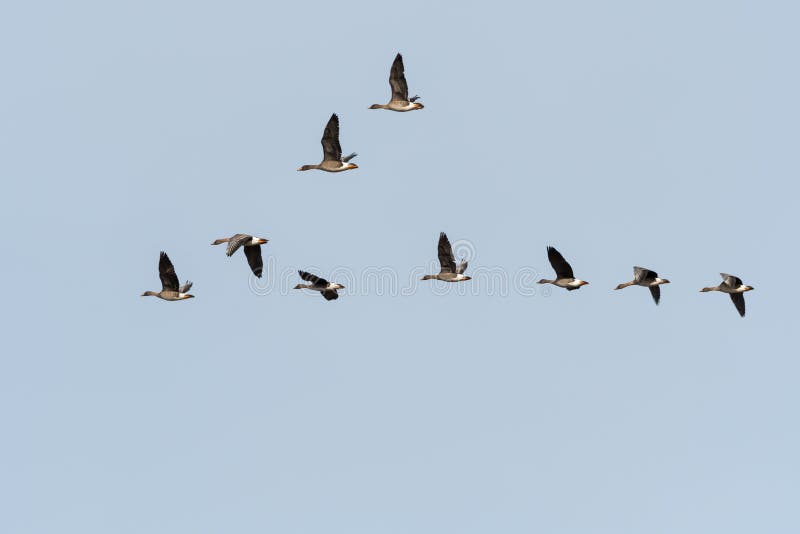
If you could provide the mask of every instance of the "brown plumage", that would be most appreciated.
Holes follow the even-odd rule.
[[[550,284],[567,289],[568,291],[572,291],[578,289],[582,286],[588,284],[588,282],[575,278],[572,267],[564,258],[558,250],[551,246],[547,246],[548,259],[552,267],[556,273],[556,280],[541,279],[537,282],[540,284]]]
[[[229,243],[225,254],[229,257],[235,253],[241,247],[243,247],[245,256],[252,271],[255,276],[261,278],[263,269],[263,263],[260,245],[268,243],[268,239],[260,238],[245,234],[236,234],[229,238],[223,238],[215,240],[211,245],[218,245],[224,243]]]
[[[734,305],[741,317],[745,317],[745,304],[744,293],[754,289],[752,286],[744,285],[741,278],[736,276],[724,273],[719,273],[723,280],[721,285],[701,288],[700,292],[707,292],[716,291],[728,293]]]
[[[172,263],[166,253],[161,251],[159,261],[159,274],[162,286],[161,292],[146,291],[140,296],[154,296],[169,301],[173,301],[194,298],[194,295],[187,294],[192,286],[192,282],[188,281],[182,286],[179,286],[179,280]]]
[[[304,281],[310,282],[310,284],[299,284],[294,287],[294,289],[308,289],[320,292],[325,299],[329,301],[338,299],[338,289],[344,289],[344,286],[336,283],[332,283],[322,278],[307,272],[300,270],[297,272]]]
[[[372,104],[369,109],[385,109],[400,112],[406,112],[424,108],[424,104],[416,102],[420,96],[408,97],[408,87],[404,72],[404,67],[402,55],[398,53],[391,67],[389,81],[392,94],[390,101],[386,104]]]
[[[357,164],[349,163],[350,160],[357,156],[356,152],[342,158],[342,151],[339,140],[339,121],[338,116],[334,113],[329,120],[325,128],[321,142],[324,154],[323,161],[319,164],[314,164],[304,165],[297,169],[299,171],[305,171],[315,169],[322,170],[328,172],[340,172],[358,168]]]

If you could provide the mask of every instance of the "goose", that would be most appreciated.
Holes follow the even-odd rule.
[[[732,301],[741,317],[745,317],[745,306],[744,293],[754,289],[752,286],[744,285],[740,278],[726,273],[719,273],[723,280],[721,285],[701,288],[700,292],[720,291],[729,294]]]
[[[324,155],[323,160],[320,164],[310,165],[304,165],[297,169],[299,171],[305,171],[315,169],[322,170],[328,172],[339,172],[358,168],[357,164],[349,163],[350,160],[357,156],[356,152],[342,158],[342,151],[339,140],[339,121],[338,116],[334,113],[329,120],[325,128],[321,141]]]
[[[402,55],[398,53],[391,67],[389,80],[391,91],[391,100],[386,104],[372,104],[369,109],[385,109],[400,112],[405,112],[424,108],[424,104],[416,102],[420,97],[416,96],[408,98],[408,87],[404,73],[404,67]]]
[[[195,296],[187,293],[193,285],[191,281],[187,281],[184,285],[179,287],[179,280],[172,263],[166,253],[162,251],[160,254],[159,265],[159,274],[163,288],[160,292],[146,291],[140,296],[154,296],[169,301],[174,301],[193,298]]]
[[[552,284],[566,289],[570,291],[578,289],[582,286],[588,284],[588,282],[575,278],[571,266],[557,250],[551,246],[547,246],[548,260],[556,273],[556,280],[541,279],[537,282],[540,284]]]
[[[440,273],[433,275],[425,275],[420,280],[429,280],[433,279],[448,282],[457,282],[471,280],[471,277],[463,275],[469,263],[464,258],[456,267],[451,245],[445,233],[441,232],[439,237],[438,246],[438,255],[440,266]]]
[[[659,278],[656,272],[639,266],[634,266],[634,279],[629,282],[619,284],[614,290],[619,290],[634,285],[649,287],[653,300],[657,306],[660,300],[660,285],[670,283],[670,280]]]
[[[240,247],[244,247],[244,252],[251,270],[256,277],[262,277],[263,263],[260,245],[268,243],[268,239],[260,238],[245,234],[236,234],[231,237],[218,239],[211,243],[211,245],[218,245],[224,243],[228,243],[226,254],[229,257],[235,253]]]
[[[299,277],[311,284],[299,284],[294,287],[294,289],[308,289],[316,291],[319,291],[324,298],[329,301],[338,299],[338,289],[344,289],[344,286],[336,283],[331,283],[324,279],[304,271],[298,269]]]

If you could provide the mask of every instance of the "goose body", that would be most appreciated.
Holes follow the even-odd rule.
[[[321,142],[323,149],[323,161],[318,164],[314,164],[304,165],[297,169],[299,171],[304,171],[316,169],[328,172],[340,172],[358,168],[357,164],[349,163],[349,161],[358,155],[356,153],[352,153],[347,156],[343,157],[339,139],[339,121],[338,116],[334,113],[329,120],[325,128]]]
[[[399,112],[406,112],[424,108],[423,104],[417,101],[420,96],[408,97],[408,87],[404,72],[404,67],[402,55],[398,53],[391,67],[389,80],[391,91],[391,100],[386,104],[372,104],[369,109],[384,109]]]
[[[328,301],[338,299],[338,289],[344,289],[344,286],[337,283],[331,283],[324,279],[299,269],[298,274],[304,281],[311,282],[308,284],[299,284],[294,287],[294,289],[308,289],[320,292],[323,297]]]
[[[629,286],[636,285],[649,288],[654,302],[658,305],[660,301],[660,285],[670,283],[670,280],[659,278],[656,272],[642,267],[634,266],[634,278],[629,282],[619,284],[614,290],[619,290]]]
[[[172,263],[166,253],[161,251],[159,261],[159,274],[162,285],[162,290],[158,292],[146,291],[140,296],[154,296],[167,301],[174,301],[194,298],[194,295],[188,294],[188,292],[192,286],[192,282],[188,281],[182,286],[179,286],[179,280]]]
[[[224,243],[228,243],[226,254],[229,257],[235,253],[242,246],[251,270],[256,277],[261,277],[263,270],[263,262],[260,245],[268,243],[268,239],[261,238],[245,234],[236,234],[230,237],[218,239],[211,243],[211,245],[218,245]]]
[[[745,317],[745,304],[744,293],[755,289],[751,286],[743,284],[741,278],[725,273],[719,273],[723,280],[721,285],[701,288],[700,292],[706,292],[717,291],[729,294],[734,305],[741,317]]]
[[[433,279],[448,282],[458,282],[471,280],[472,278],[463,274],[468,266],[468,262],[464,258],[457,266],[454,258],[451,245],[445,233],[441,231],[438,243],[438,257],[440,265],[440,273],[432,275],[426,275],[420,280],[429,280]]]
[[[541,279],[537,282],[540,284],[550,284],[572,291],[577,289],[589,283],[575,277],[571,266],[557,250],[551,246],[547,246],[548,259],[556,274],[556,280]]]

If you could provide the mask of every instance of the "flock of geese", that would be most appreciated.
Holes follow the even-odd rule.
[[[353,153],[343,157],[339,137],[339,117],[334,113],[329,120],[322,135],[323,160],[318,164],[302,165],[297,171],[319,170],[330,172],[341,172],[359,168],[356,164],[349,162],[358,155]],[[402,55],[398,53],[391,67],[389,81],[391,89],[391,98],[387,104],[372,104],[369,109],[384,109],[399,112],[405,112],[423,109],[418,96],[409,97]],[[189,280],[181,286],[173,265],[167,254],[161,251],[159,261],[159,272],[162,288],[160,292],[146,291],[141,296],[153,296],[169,301],[185,300],[195,296],[188,293],[193,284]],[[260,278],[263,272],[261,245],[268,243],[267,239],[245,234],[236,234],[230,237],[216,239],[211,245],[227,243],[226,254],[228,258],[241,248],[254,275]],[[421,280],[438,280],[446,282],[460,282],[472,280],[465,273],[469,262],[462,260],[456,265],[451,244],[443,231],[439,237],[438,245],[439,273],[422,276]],[[555,273],[555,279],[540,279],[538,284],[551,284],[569,291],[574,291],[589,283],[576,277],[571,266],[557,249],[549,245],[547,249],[548,259]],[[720,285],[701,288],[701,292],[719,291],[728,294],[740,316],[745,317],[744,293],[753,290],[753,286],[745,285],[740,277],[720,272],[723,281]],[[615,291],[634,285],[648,288],[655,303],[659,304],[661,295],[660,286],[671,282],[667,279],[660,278],[656,272],[646,268],[635,266],[633,280],[617,285]],[[295,285],[294,289],[306,289],[319,292],[325,300],[337,300],[338,290],[345,288],[341,284],[330,282],[313,274],[299,270],[300,279],[308,283]]]

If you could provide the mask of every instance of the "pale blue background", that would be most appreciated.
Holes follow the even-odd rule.
[[[784,283],[798,269],[798,9],[789,2],[462,2],[453,8],[426,2],[379,3],[315,2],[7,2],[0,11],[0,215],[4,229],[0,430],[0,530],[4,533],[650,533],[799,533],[800,453],[796,286]],[[575,293],[498,296],[474,284],[475,294],[441,293],[425,283],[410,296],[380,295],[351,286],[336,303],[299,292],[258,294],[251,289],[242,253],[229,260],[210,240],[240,231],[264,235],[273,270],[393,268],[404,281],[415,268],[433,261],[440,230],[475,246],[471,267],[548,270],[544,246],[556,244],[590,285]],[[343,149],[359,151],[359,170],[339,175],[294,172],[300,164],[319,162],[321,130],[333,110],[341,115]],[[404,54],[410,90],[422,94],[425,110],[405,115],[366,109],[388,99],[388,69],[397,50]],[[194,279],[196,300],[172,304],[138,296],[158,287],[157,258],[161,249],[169,251],[181,279]],[[726,295],[696,292],[717,282],[720,270],[736,274],[755,287],[742,320]],[[638,263],[671,279],[658,309],[643,288],[612,292]]]

